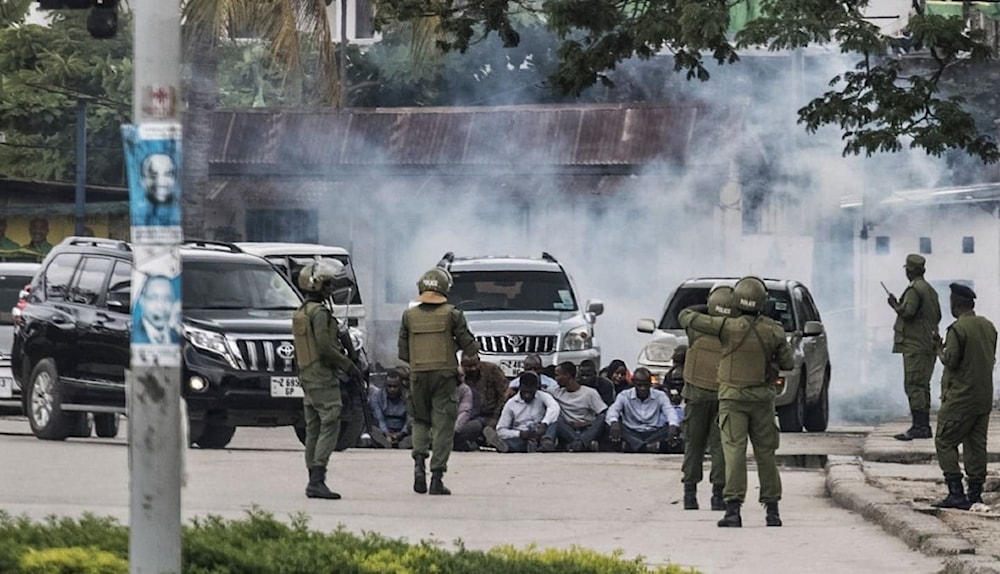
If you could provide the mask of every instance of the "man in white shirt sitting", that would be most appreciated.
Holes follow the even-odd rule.
[[[550,395],[539,390],[538,376],[534,372],[526,371],[521,377],[518,393],[507,401],[503,407],[495,432],[489,427],[484,428],[484,434],[490,439],[487,433],[496,432],[508,449],[497,449],[503,452],[551,452],[555,446],[555,438],[560,411],[560,407]]]
[[[542,373],[542,361],[539,355],[535,354],[527,354],[522,365],[525,372],[533,372],[539,377],[540,390],[550,393],[558,387],[557,382],[549,376]],[[510,380],[508,395],[513,396],[517,391],[521,377],[520,376]]]
[[[661,450],[660,441],[667,443],[676,440],[680,432],[681,419],[677,409],[671,402],[666,393],[661,390],[651,388],[651,375],[648,369],[641,367],[633,372],[632,387],[618,394],[613,404],[609,407],[605,418],[609,428],[609,439],[625,452],[656,452]]]
[[[576,378],[577,368],[571,361],[561,362],[556,368],[555,377],[559,387],[550,393],[558,403],[561,411],[558,427],[557,436],[560,443],[570,452],[598,451],[598,441],[604,430],[604,413],[608,407],[594,388],[581,385]]]

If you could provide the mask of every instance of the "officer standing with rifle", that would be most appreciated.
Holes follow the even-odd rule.
[[[977,315],[973,309],[976,295],[970,287],[952,282],[950,300],[951,313],[957,320],[947,328],[945,343],[938,354],[945,368],[941,381],[941,406],[937,416],[937,435],[935,441],[937,458],[948,488],[948,497],[933,505],[942,508],[969,509],[974,503],[982,503],[982,493],[987,471],[987,435],[993,396],[993,369],[996,355],[997,331],[993,324],[985,318]],[[959,465],[958,444],[963,446],[964,467],[968,483],[968,494],[963,490],[962,471]]]
[[[310,498],[341,499],[339,494],[330,490],[325,483],[328,461],[336,445],[340,429],[340,418],[342,406],[340,381],[349,377],[361,380],[361,373],[344,349],[338,336],[338,322],[324,302],[340,290],[353,288],[355,283],[349,268],[339,261],[325,260],[308,264],[299,272],[298,283],[306,301],[293,313],[292,321],[295,351],[299,380],[304,392],[303,406],[306,424],[305,459],[309,474],[306,496]]]
[[[718,373],[719,387],[719,425],[725,461],[726,482],[723,495],[725,500],[725,516],[718,523],[718,527],[742,527],[740,510],[747,491],[746,447],[748,438],[753,444],[760,485],[759,501],[766,507],[766,526],[782,526],[778,505],[782,493],[780,477],[774,455],[781,437],[775,423],[775,405],[774,367],[785,370],[794,368],[794,357],[782,326],[773,320],[761,314],[767,300],[767,288],[760,278],[748,276],[737,281],[733,291],[733,304],[741,313],[738,317],[711,316],[689,309],[682,310],[679,315],[680,326],[719,338],[721,353]]]
[[[897,440],[906,441],[919,438],[933,438],[929,422],[930,400],[930,383],[936,359],[936,349],[940,342],[938,326],[942,317],[937,293],[924,278],[925,270],[925,258],[917,254],[909,254],[906,258],[904,267],[907,278],[910,282],[899,300],[886,288],[888,295],[887,302],[897,315],[894,325],[893,353],[903,354],[904,376],[904,387],[911,413],[912,423],[908,430],[894,436]]]
[[[703,462],[706,448],[711,456],[710,482],[712,486],[711,509],[715,511],[725,510],[723,491],[725,484],[725,464],[718,424],[719,396],[718,368],[721,355],[721,343],[717,337],[703,333],[689,327],[686,332],[690,346],[687,352],[684,367],[684,387],[681,393],[685,400],[684,434],[686,438],[682,468],[682,481],[684,485],[684,510],[699,509],[697,498],[697,484],[703,479]],[[739,314],[732,309],[732,286],[716,286],[708,294],[707,313],[714,317],[734,317]]]
[[[428,492],[426,477],[425,460],[430,452],[431,479],[429,493],[433,495],[447,495],[452,494],[442,481],[453,446],[455,423],[457,416],[457,388],[459,381],[457,350],[463,351],[463,361],[478,363],[478,345],[468,327],[464,314],[446,301],[452,282],[448,270],[437,266],[423,274],[418,282],[418,305],[406,310],[403,314],[398,337],[398,358],[409,363],[412,375],[410,398],[411,413],[413,418],[412,455],[414,462],[414,491],[421,494]]]

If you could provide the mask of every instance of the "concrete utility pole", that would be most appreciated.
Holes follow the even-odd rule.
[[[132,281],[132,306],[140,305],[144,284],[152,278],[170,277],[176,285],[180,283],[180,149],[180,0],[132,0],[134,61],[133,119],[141,144],[144,132],[157,134],[154,144],[127,149],[126,162],[129,166],[134,266]],[[127,373],[130,482],[130,573],[135,574],[179,574],[181,570],[181,487],[183,440],[180,391],[181,385],[180,342],[174,338],[140,345],[136,334],[146,323],[134,320],[132,326],[131,369]],[[149,199],[149,173],[157,169],[145,161],[155,156],[173,158],[173,172],[161,177],[171,178],[173,206]],[[174,210],[174,218],[165,223],[136,220],[137,200],[156,203],[161,211]],[[175,305],[180,306],[180,289],[175,287]]]

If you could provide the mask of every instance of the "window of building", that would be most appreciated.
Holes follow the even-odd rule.
[[[246,213],[246,233],[247,241],[266,241],[312,243],[318,243],[318,220],[316,211],[312,210],[290,209],[249,209]]]
[[[974,236],[966,236],[962,238],[962,253],[969,254],[974,253],[975,244],[974,243]]]
[[[875,250],[876,254],[888,254],[890,245],[889,236],[876,236],[875,240]]]
[[[919,237],[919,253],[924,254],[932,254],[932,243],[930,237]]]

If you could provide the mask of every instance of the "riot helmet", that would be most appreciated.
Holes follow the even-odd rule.
[[[353,273],[349,265],[334,259],[321,259],[310,263],[304,266],[298,274],[298,286],[303,292],[314,293],[327,297],[339,292],[354,288],[356,283]]]
[[[763,312],[767,299],[767,290],[763,280],[755,276],[747,276],[742,278],[738,281],[733,289],[732,295],[734,306],[741,311],[752,314],[759,314]]]
[[[708,308],[708,313],[713,316],[731,316],[735,315],[733,308],[733,287],[728,285],[716,285],[710,291],[707,302]]]
[[[446,269],[439,267],[434,267],[423,274],[417,283],[418,291],[418,301],[425,303],[437,304],[446,302],[452,283],[452,278],[450,273]]]

